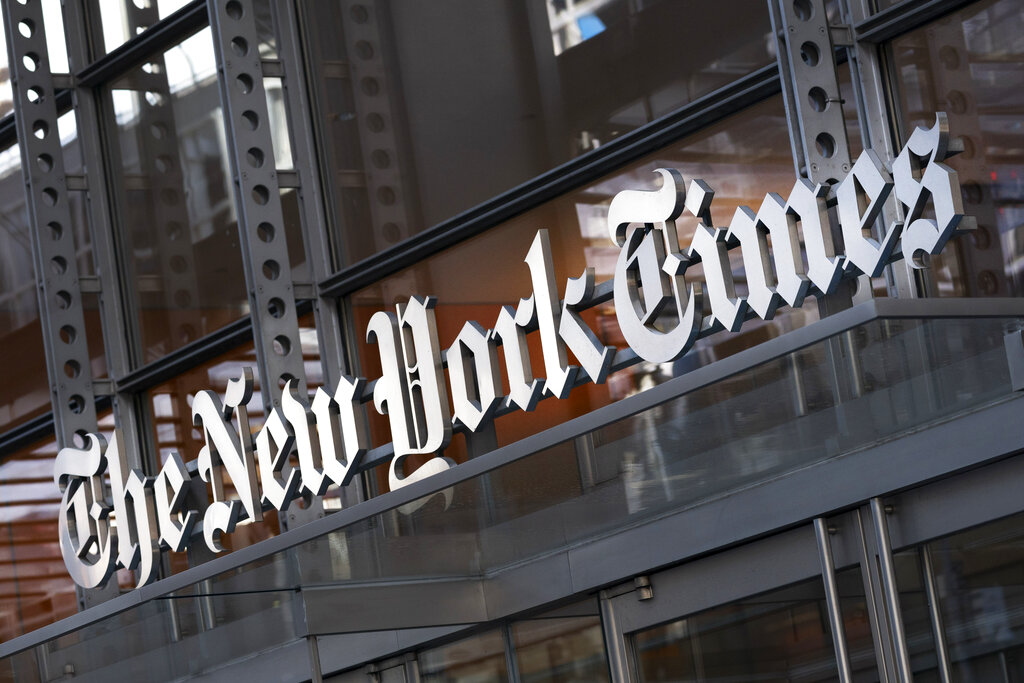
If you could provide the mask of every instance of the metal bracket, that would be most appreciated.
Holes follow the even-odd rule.
[[[853,28],[848,24],[843,24],[839,25],[829,25],[829,33],[831,40],[833,46],[840,47],[853,47],[855,43]]]

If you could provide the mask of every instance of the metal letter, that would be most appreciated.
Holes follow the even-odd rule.
[[[936,123],[929,129],[916,127],[905,146],[893,163],[896,197],[907,209],[901,247],[903,254],[915,268],[925,267],[924,254],[939,254],[953,234],[963,217],[962,197],[956,171],[940,162],[950,155],[948,118],[945,113],[936,113]],[[933,204],[935,219],[921,218],[930,196]]]
[[[509,406],[514,405],[524,411],[533,411],[541,397],[544,381],[540,379],[534,379],[526,338],[526,328],[536,320],[536,313],[533,295],[520,301],[518,307],[503,306],[499,313],[492,335],[501,339],[509,385],[509,394],[505,404]]]
[[[324,469],[328,477],[338,486],[347,486],[355,475],[357,466],[368,450],[369,442],[363,421],[357,418],[356,410],[362,410],[360,399],[367,380],[343,375],[339,379],[337,388],[333,397],[321,388],[318,388],[310,409],[315,417]]]
[[[663,187],[656,192],[622,191],[614,197],[609,208],[609,231],[614,241],[622,247],[615,270],[614,297],[617,318],[625,340],[638,356],[651,362],[669,362],[683,355],[696,340],[703,318],[703,298],[701,285],[695,282],[687,291],[683,276],[689,261],[680,253],[674,221],[684,208],[685,193],[680,189],[684,183],[678,172],[670,169],[656,169],[663,177]],[[625,237],[630,223],[643,223],[645,227],[638,227]],[[667,313],[670,321],[658,323]]]
[[[139,568],[138,586],[143,586],[155,580],[158,570],[156,559],[159,554],[157,525],[152,492],[153,479],[145,476],[139,469],[128,469],[126,456],[120,447],[120,430],[116,430],[106,453],[114,512],[117,524],[118,564],[128,570]]]
[[[498,370],[497,344],[494,336],[475,321],[467,321],[447,352],[448,367],[452,392],[453,420],[463,424],[474,433],[481,424],[492,416],[502,399],[502,389]]]
[[[864,233],[870,231],[884,204],[893,186],[892,179],[875,153],[869,149],[862,153],[848,175],[837,187],[838,209],[846,253],[843,270],[850,271],[857,270],[871,277],[878,277],[887,264],[902,230],[903,224],[896,221],[889,227],[881,244]]]
[[[787,211],[786,205],[781,196],[775,193],[767,193],[757,214],[757,228],[767,232],[772,242],[772,257],[775,269],[776,285],[775,291],[786,303],[793,307],[801,307],[811,284],[804,274],[804,267],[800,252],[800,246],[795,217]]]
[[[68,571],[75,583],[85,588],[104,586],[115,570],[116,562],[112,549],[116,542],[109,520],[110,509],[104,494],[103,474],[107,465],[105,454],[106,443],[102,436],[95,434],[86,434],[87,449],[64,448],[59,451],[54,464],[54,480],[63,492],[58,519],[59,541],[62,556]]]
[[[749,207],[740,206],[736,210],[725,237],[730,246],[739,243],[748,287],[748,295],[745,300],[747,305],[760,317],[765,320],[772,320],[780,300],[775,288],[768,282],[772,279],[766,233],[758,228],[757,217]]]
[[[555,282],[549,235],[547,229],[540,229],[537,234],[524,260],[529,267],[534,291],[533,298],[535,303],[546,373],[544,390],[556,398],[566,398],[573,387],[578,368],[569,365],[565,345],[558,334],[560,312],[558,295]]]
[[[578,306],[589,300],[593,295],[595,285],[594,281],[595,275],[594,269],[588,267],[580,277],[568,279],[559,324],[559,335],[578,360],[585,371],[594,383],[604,383],[610,370],[616,350],[614,346],[604,346],[590,328],[582,319],[577,310]]]
[[[202,426],[206,441],[198,456],[198,470],[203,481],[211,484],[215,502],[225,501],[222,468],[226,469],[240,498],[240,502],[249,518],[255,521],[262,521],[253,451],[252,437],[247,414],[247,405],[252,395],[254,381],[251,368],[244,368],[241,376],[228,382],[223,405],[215,392],[208,390],[197,393],[192,405],[193,422],[197,426]],[[233,412],[239,421],[237,431],[230,422]]]
[[[707,297],[710,305],[713,324],[732,332],[738,332],[743,323],[746,306],[744,300],[736,297],[734,281],[727,254],[727,234],[725,230],[711,228],[702,223],[697,226],[687,253],[690,262],[703,262]]]
[[[282,397],[281,411],[292,429],[295,447],[297,452],[301,475],[301,488],[307,491],[314,496],[322,496],[332,482],[328,477],[323,466],[322,450],[320,440],[314,441],[311,437],[314,421],[314,415],[310,413],[308,405],[298,394],[298,388],[292,379],[286,381]]]
[[[207,439],[198,456],[198,471],[202,480],[210,484],[214,500],[204,513],[203,520],[204,537],[212,551],[218,552],[222,549],[217,539],[221,533],[231,533],[240,516],[242,507],[251,521],[262,521],[262,511],[258,489],[251,431],[248,420],[247,405],[252,395],[254,381],[251,369],[246,367],[241,376],[228,382],[223,405],[215,392],[208,390],[197,393],[192,405],[193,423],[202,427]],[[223,471],[225,467],[241,500],[227,500],[224,492]],[[237,432],[229,422],[233,412],[238,417]]]
[[[285,511],[298,494],[300,482],[298,469],[291,469],[288,473],[287,479],[282,481],[280,476],[286,465],[294,443],[294,435],[286,424],[279,411],[275,409],[269,415],[266,422],[256,438],[256,448],[263,491],[262,502],[268,504],[281,511]]]
[[[451,421],[434,315],[435,297],[412,297],[406,306],[397,305],[398,315],[379,311],[370,318],[367,330],[367,342],[378,343],[383,376],[375,384],[373,400],[378,413],[389,416],[395,452],[389,470],[389,488],[394,490],[447,469],[454,463],[445,457],[432,458],[412,473],[405,475],[403,465],[408,455],[435,453],[447,446],[451,437]]]
[[[191,534],[198,517],[198,513],[185,507],[190,477],[179,453],[175,451],[170,454],[162,467],[154,485],[154,495],[159,533],[159,541],[161,546],[176,552],[181,552],[187,549],[190,544]]]

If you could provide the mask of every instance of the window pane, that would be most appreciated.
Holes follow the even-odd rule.
[[[0,643],[75,613],[78,609],[74,584],[67,572],[61,555],[57,523],[61,494],[53,479],[53,467],[58,448],[52,436],[12,454],[0,463]]]
[[[725,13],[710,5],[673,1],[597,0],[580,4],[559,0],[452,0],[441,13],[432,2],[334,2],[307,3],[306,28],[320,94],[320,113],[327,140],[343,262],[354,263],[671,111],[774,60],[767,7],[758,0],[736,0]]]
[[[900,127],[907,135],[915,125],[932,126],[936,110],[948,113],[952,135],[964,138],[965,152],[945,162],[959,173],[966,213],[977,218],[979,229],[951,242],[945,253],[932,258],[932,265],[942,296],[1024,296],[1024,129],[1020,124],[1024,111],[1024,5],[1017,0],[985,0],[896,39],[891,47],[900,106],[904,120]]]
[[[249,313],[228,164],[211,35],[208,28],[138,68],[112,85],[111,92],[118,133],[125,240],[130,270],[129,281],[143,348],[142,363],[152,361]]]
[[[932,558],[944,632],[955,680],[965,683],[1024,680],[1024,543],[1024,515],[1016,515],[927,544]]]
[[[495,630],[419,653],[418,657],[420,676],[424,683],[501,683],[509,680],[506,666],[504,642],[500,631]]]
[[[0,367],[0,380],[5,388],[0,394],[0,432],[48,411],[50,402],[42,333],[39,316],[33,259],[19,147],[13,146],[0,152],[0,261],[0,343],[5,352],[5,361]]]
[[[837,676],[831,634],[827,620],[821,579],[812,579],[793,586],[739,601],[636,634],[635,639],[637,662],[641,682],[725,681],[730,680],[799,681],[837,681]]]
[[[132,0],[104,0],[99,6],[105,52],[110,52],[148,28],[157,21],[166,17],[187,4],[190,0],[147,0],[139,2]]]
[[[437,330],[442,348],[448,348],[467,320],[492,328],[502,305],[514,305],[533,291],[527,266],[523,262],[538,229],[549,229],[555,272],[561,298],[567,278],[579,276],[587,266],[595,268],[597,282],[611,279],[619,250],[609,239],[606,226],[608,204],[616,193],[625,189],[650,189],[659,183],[654,168],[677,167],[686,179],[703,178],[717,191],[711,210],[717,225],[726,225],[740,204],[757,208],[767,192],[787,193],[795,182],[782,100],[776,96],[582,188],[551,201],[354,294],[352,300],[362,373],[371,380],[380,376],[378,348],[365,342],[364,332],[372,314],[383,309],[394,311],[394,302],[404,302],[411,295],[436,295]],[[732,354],[817,319],[816,305],[809,300],[802,309],[780,311],[773,322],[749,321],[739,334],[716,334],[702,340],[681,360],[667,364],[640,364],[612,375],[604,385],[586,384],[575,389],[567,400],[543,400],[534,413],[515,412],[497,420],[498,445],[507,444],[662,382],[701,365]],[[625,347],[611,302],[585,311],[582,317],[604,344]],[[391,441],[387,419],[369,408],[374,446]],[[539,335],[529,334],[531,360],[536,376],[544,376]],[[681,218],[676,222],[681,246],[689,245],[697,219]],[[738,248],[729,252],[738,292],[745,294],[745,282]],[[457,436],[445,454],[460,463],[467,456],[462,436]],[[700,266],[695,266],[686,277],[700,279]]]
[[[532,683],[573,683],[579,681],[598,683],[609,680],[603,633],[599,616],[568,618],[538,619],[514,623],[511,628],[520,680]]]

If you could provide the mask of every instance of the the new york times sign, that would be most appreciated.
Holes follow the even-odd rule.
[[[701,179],[686,184],[677,170],[659,169],[663,185],[656,191],[623,191],[614,197],[608,211],[608,236],[620,249],[613,284],[615,314],[625,340],[638,357],[655,363],[676,360],[691,348],[701,332],[718,329],[736,332],[752,315],[769,321],[781,304],[799,308],[807,296],[833,294],[843,276],[879,275],[887,264],[902,257],[921,267],[924,255],[940,253],[964,217],[957,174],[941,162],[952,154],[945,114],[938,114],[932,129],[918,128],[888,169],[871,150],[865,151],[835,190],[842,252],[835,243],[825,199],[829,188],[798,179],[787,199],[769,193],[757,211],[739,207],[727,227],[713,227],[709,213],[714,191]],[[250,371],[230,383],[223,398],[210,390],[198,392],[192,406],[193,422],[206,438],[196,464],[215,501],[203,512],[187,509],[185,496],[189,475],[179,454],[172,454],[154,479],[128,467],[117,431],[109,446],[100,435],[87,435],[87,449],[63,448],[55,460],[55,480],[63,492],[59,524],[61,552],[73,580],[85,587],[102,586],[118,567],[138,570],[140,586],[154,580],[160,548],[183,551],[192,543],[194,526],[212,551],[222,551],[219,538],[244,520],[261,521],[265,509],[285,510],[298,495],[322,495],[330,485],[348,486],[370,444],[363,428],[365,378],[343,377],[332,393],[320,387],[309,403],[289,382],[280,403],[254,438],[246,409],[254,388]],[[593,270],[567,281],[561,299],[546,230],[539,231],[525,258],[534,292],[516,306],[503,306],[491,330],[468,321],[444,356],[437,337],[433,298],[413,296],[393,312],[377,311],[368,322],[367,339],[378,346],[383,372],[371,391],[374,408],[389,418],[394,450],[388,478],[392,490],[452,467],[454,462],[436,455],[409,472],[404,462],[411,454],[437,454],[450,442],[453,423],[475,432],[501,404],[530,412],[544,394],[563,399],[582,377],[599,384],[605,381],[617,349],[603,346],[579,315],[594,293]],[[896,202],[904,219],[887,226],[880,242],[868,236],[886,202]],[[544,378],[535,378],[526,344],[526,331],[535,327],[540,334]],[[746,297],[737,297],[727,252],[739,248],[749,292]],[[686,211],[700,220],[689,246],[679,244],[675,221]],[[686,274],[694,263],[703,264],[703,282]],[[506,382],[499,377],[498,347],[505,357]],[[225,497],[225,476],[237,491],[238,500]],[[291,450],[297,452],[299,468],[286,467]]]

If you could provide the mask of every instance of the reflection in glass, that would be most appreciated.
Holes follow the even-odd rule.
[[[936,110],[948,113],[952,134],[963,138],[965,152],[945,162],[958,172],[966,213],[977,218],[978,229],[951,242],[944,253],[931,259],[941,296],[1024,296],[1024,152],[1024,129],[1020,124],[1024,111],[1024,5],[1016,0],[984,0],[893,40],[891,49],[905,137],[915,125],[932,126]]]
[[[0,395],[0,432],[46,412],[50,405],[42,332],[40,323],[27,207],[25,201],[25,186],[22,178],[19,147],[15,145],[0,152],[0,343],[5,352],[5,361],[0,368],[0,378],[5,389]]]
[[[512,623],[511,628],[514,649],[520,681],[527,683],[601,683],[609,680],[603,633],[599,616],[584,617],[536,619]]]
[[[932,559],[944,634],[955,680],[962,683],[1002,682],[1024,680],[1024,515],[1016,515],[929,543],[926,548]]]
[[[640,680],[644,682],[746,680],[809,682],[836,680],[836,669],[821,580],[813,579],[793,586],[739,601],[635,634],[635,649]]]
[[[506,664],[504,641],[500,630],[494,630],[433,649],[420,652],[418,656],[420,676],[424,683],[501,683],[509,680]]]
[[[117,125],[123,189],[121,196],[125,230],[123,237],[130,267],[129,279],[143,350],[140,363],[150,362],[248,313],[248,306],[227,157],[211,33],[208,28],[152,59],[114,83],[110,90]]]
[[[437,325],[441,347],[447,349],[468,319],[492,328],[502,305],[513,305],[532,291],[528,268],[522,263],[539,228],[549,229],[559,297],[564,296],[564,282],[592,266],[598,282],[611,279],[619,250],[609,239],[606,223],[608,206],[613,196],[623,189],[653,189],[660,182],[654,168],[677,167],[686,179],[702,178],[717,191],[711,210],[716,224],[726,225],[741,204],[757,208],[767,192],[788,193],[794,182],[788,135],[781,98],[772,98],[585,186],[546,203],[352,295],[355,329],[362,331],[375,311],[392,308],[413,294],[438,296]],[[773,322],[749,321],[740,333],[714,335],[701,341],[678,362],[660,365],[644,363],[612,375],[605,385],[588,384],[574,390],[568,399],[543,401],[533,414],[514,413],[497,420],[498,445],[503,445],[645,389],[707,363],[732,354],[817,319],[816,305],[810,299],[802,309],[780,311]],[[605,345],[625,346],[611,303],[588,310],[582,316]],[[376,347],[364,342],[359,345],[361,372],[371,380],[381,375]],[[391,440],[385,420],[371,411],[371,425],[375,445]],[[739,295],[745,294],[745,281],[738,248],[729,253]],[[676,222],[682,247],[688,246],[698,221],[683,217]],[[538,334],[530,334],[530,349],[535,375],[544,376]],[[471,451],[459,436],[445,455],[461,462]],[[700,264],[687,271],[688,278],[702,278]]]
[[[458,0],[441,15],[428,3],[387,2],[355,3],[333,1],[303,6],[314,75],[318,80],[319,113],[326,136],[342,262],[352,264],[668,113],[717,88],[772,62],[768,9],[758,0],[734,0],[726,14],[710,6],[672,1]]]
[[[53,436],[10,454],[0,462],[0,643],[73,614],[78,608],[75,586],[65,567],[59,546],[58,521],[61,493],[53,479],[53,463],[59,448]],[[108,413],[100,416],[100,431],[108,436],[113,428],[112,416]]]

